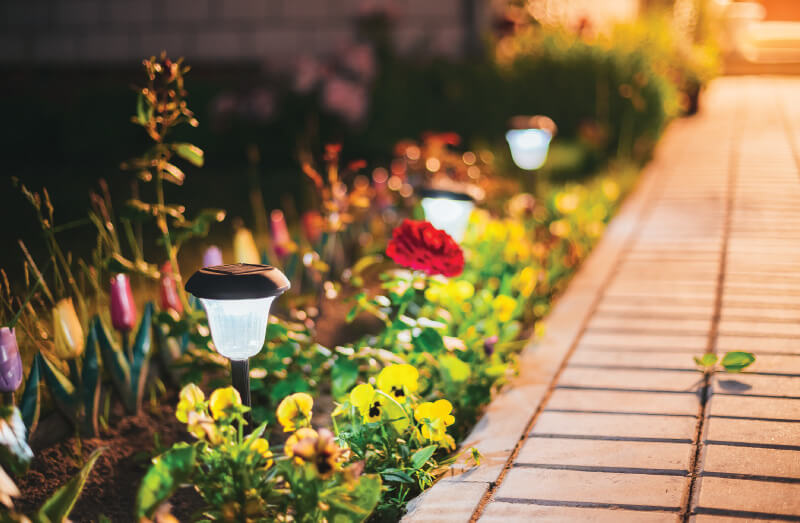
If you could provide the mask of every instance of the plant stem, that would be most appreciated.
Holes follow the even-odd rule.
[[[191,311],[192,308],[188,301],[186,293],[183,287],[182,280],[178,267],[176,250],[172,243],[169,232],[167,220],[167,216],[164,210],[165,206],[165,201],[163,185],[163,173],[162,164],[168,161],[169,155],[160,162],[156,170],[156,188],[158,208],[157,225],[161,231],[165,247],[180,300],[186,311]]]

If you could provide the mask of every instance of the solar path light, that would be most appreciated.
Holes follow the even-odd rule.
[[[240,394],[243,404],[249,407],[251,403],[249,381],[249,358],[259,353],[264,344],[270,309],[273,300],[290,288],[290,282],[280,270],[268,265],[238,263],[234,264],[205,267],[193,274],[186,283],[185,290],[198,298],[206,311],[212,338],[217,352],[230,360],[233,386]]]
[[[513,161],[520,168],[526,170],[537,170],[545,163],[550,143],[556,132],[556,126],[552,119],[545,116],[536,116],[530,117],[520,116],[512,119],[511,124],[512,129],[506,133],[506,138],[509,145]]]
[[[426,220],[436,228],[445,231],[459,244],[463,238],[468,224],[470,215],[475,206],[473,197],[466,193],[448,190],[432,189],[421,189],[419,193]]]

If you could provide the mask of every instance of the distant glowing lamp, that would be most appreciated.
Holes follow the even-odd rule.
[[[550,143],[557,130],[554,122],[546,116],[534,116],[532,117],[514,117],[511,122],[512,129],[506,133],[506,138],[509,145],[513,161],[519,167],[526,170],[535,170],[539,168],[545,163]]]
[[[271,305],[275,298],[290,288],[290,282],[280,270],[268,265],[238,263],[208,267],[199,270],[190,277],[185,286],[186,291],[198,298],[206,311],[212,338],[217,351],[230,360],[233,385],[240,394],[244,405],[250,406],[249,369],[249,358],[259,353],[264,344]]]
[[[456,242],[460,243],[464,236],[470,215],[475,206],[473,197],[465,193],[446,190],[430,189],[423,189],[418,192],[422,198],[421,203],[427,220],[436,228],[447,232]]]

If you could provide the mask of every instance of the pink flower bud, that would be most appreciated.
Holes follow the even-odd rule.
[[[159,284],[160,290],[160,302],[162,311],[174,311],[179,315],[183,313],[183,306],[178,295],[176,283],[173,274],[170,262],[165,262],[161,268],[161,275]]]
[[[134,328],[136,316],[135,305],[128,276],[124,274],[118,274],[111,279],[110,298],[110,308],[113,328],[121,332],[129,332]]]
[[[281,210],[275,209],[270,214],[270,226],[274,250],[279,257],[285,256],[291,252],[291,245],[292,241],[288,229],[285,219],[284,214]]]

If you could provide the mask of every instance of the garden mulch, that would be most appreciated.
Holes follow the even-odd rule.
[[[740,77],[716,80],[705,95],[699,115],[672,123],[638,185],[547,320],[547,334],[522,352],[519,378],[495,399],[462,447],[476,446],[485,456],[480,467],[455,465],[445,477],[411,505],[406,521],[698,521],[800,521],[800,272],[800,108],[799,79]],[[691,358],[708,351],[721,355],[729,351],[753,351],[758,359],[742,373],[702,375]]]

